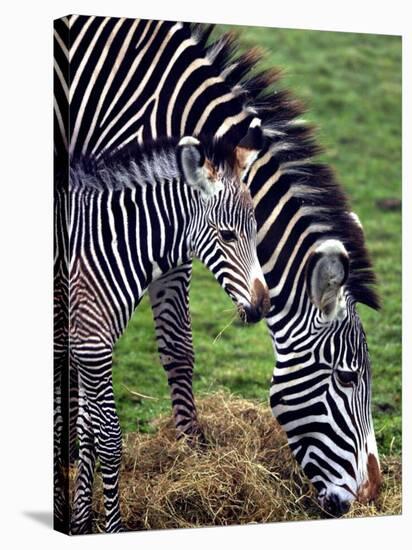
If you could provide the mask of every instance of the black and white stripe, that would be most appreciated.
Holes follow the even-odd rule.
[[[301,425],[302,438],[292,431],[290,443],[299,462],[320,491],[321,503],[337,515],[356,494],[364,494],[367,483],[369,455],[377,456],[370,413],[370,369],[365,337],[354,305],[360,301],[377,308],[377,299],[369,285],[374,279],[361,230],[351,214],[342,192],[327,167],[316,162],[317,147],[307,127],[299,122],[300,106],[285,92],[270,93],[267,88],[277,80],[276,72],[250,74],[259,57],[253,52],[238,56],[231,37],[225,36],[209,46],[205,44],[211,28],[165,22],[73,17],[55,23],[61,44],[69,26],[75,51],[71,59],[71,78],[77,82],[71,107],[80,114],[71,121],[71,149],[74,158],[83,152],[95,158],[133,141],[148,142],[160,136],[181,136],[185,133],[222,135],[234,144],[238,143],[256,114],[262,119],[267,144],[247,174],[246,180],[253,198],[258,226],[258,254],[270,289],[271,305],[268,322],[278,362],[273,378],[271,397],[274,413],[289,432],[293,422]],[[201,436],[191,386],[194,360],[188,304],[191,265],[188,261],[150,285],[149,292],[153,308],[161,360],[167,371],[178,433]],[[340,313],[337,319],[324,318],[308,292],[306,275],[308,263],[321,245],[329,239],[342,243],[349,257],[349,273],[339,297]],[[338,384],[338,370],[356,372],[348,385]],[[343,439],[330,436],[341,431],[355,442],[349,451]],[[64,113],[64,87],[63,83],[56,102]],[[278,396],[286,389],[293,395],[285,405]],[[56,139],[57,153],[65,147],[64,134]],[[100,64],[104,45],[110,42],[109,53]],[[57,115],[56,128],[66,128]],[[325,444],[332,452],[321,454]],[[94,85],[89,94],[87,88],[93,79]],[[327,405],[314,406],[326,398]],[[323,422],[313,422],[317,415]]]
[[[240,100],[243,90],[235,90],[225,82],[221,70],[224,59],[222,47],[219,43],[208,49],[205,45],[211,28],[180,23],[105,17],[87,17],[74,15],[55,21],[55,106],[56,150],[61,151],[69,150],[72,158],[81,155],[98,158],[106,151],[118,149],[137,139],[141,143],[147,143],[160,137],[208,134],[237,141],[245,135],[254,115],[254,109],[244,108]],[[69,103],[71,118],[67,117]]]

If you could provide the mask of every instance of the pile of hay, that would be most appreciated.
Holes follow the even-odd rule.
[[[162,418],[156,421],[157,430],[154,435],[129,433],[124,440],[124,457],[121,475],[121,510],[125,527],[134,530],[241,524],[311,519],[326,517],[316,502],[314,491],[299,469],[288,448],[284,434],[272,417],[268,406],[259,405],[221,392],[198,400],[198,414],[208,442],[206,450],[192,449],[183,441],[176,442],[172,418]],[[346,516],[353,517],[400,514],[401,510],[401,466],[399,460],[383,458],[382,463],[384,482],[378,501],[372,505],[355,504]],[[101,480],[97,477],[94,495],[95,527],[98,532],[104,529]]]

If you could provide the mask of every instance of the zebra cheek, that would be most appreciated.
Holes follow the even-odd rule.
[[[285,403],[283,399],[284,394],[283,389],[276,390],[276,382],[272,382],[272,386],[270,396],[270,404],[273,414],[276,418],[282,411],[284,409]]]

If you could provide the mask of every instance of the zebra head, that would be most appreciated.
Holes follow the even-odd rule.
[[[210,270],[237,306],[241,318],[247,322],[257,322],[265,315],[269,307],[268,288],[257,255],[256,248],[257,228],[252,200],[249,192],[242,180],[243,175],[255,158],[262,136],[260,128],[256,124],[252,124],[248,134],[236,148],[228,150],[222,143],[214,142],[212,146],[208,143],[203,146],[200,141],[192,137],[185,137],[180,140],[180,162],[186,183],[198,191],[198,210],[190,229],[191,246],[194,256],[198,257]]]
[[[327,238],[310,253],[302,275],[304,291],[299,305],[284,330],[274,336],[278,360],[272,381],[271,402],[273,413],[286,432],[290,447],[303,470],[317,490],[319,503],[330,515],[339,516],[347,512],[353,500],[368,501],[376,498],[381,482],[379,461],[371,414],[371,369],[365,333],[356,310],[356,303],[346,283],[351,278],[349,256],[341,241]]]

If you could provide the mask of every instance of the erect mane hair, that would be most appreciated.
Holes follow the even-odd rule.
[[[120,190],[131,185],[131,178],[142,185],[150,184],[164,180],[170,181],[184,176],[177,153],[178,149],[179,139],[174,138],[162,138],[140,144],[136,141],[130,143],[120,149],[104,153],[98,158],[83,156],[71,161],[71,185],[92,188],[99,190]],[[222,139],[215,140],[212,136],[202,135],[197,137],[205,156],[218,169],[228,175],[234,175],[236,159],[234,145]]]
[[[350,213],[351,209],[346,195],[330,167],[315,160],[323,150],[316,141],[313,127],[299,120],[305,109],[302,103],[292,96],[290,92],[276,86],[281,76],[280,70],[256,70],[256,66],[263,56],[262,50],[254,49],[241,53],[235,34],[230,31],[208,45],[208,39],[213,29],[212,25],[192,24],[192,35],[205,47],[205,55],[218,66],[227,83],[237,94],[245,96],[245,104],[255,110],[256,114],[262,121],[267,147],[284,144],[285,148],[279,147],[276,156],[279,163],[294,161],[296,177],[291,186],[293,192],[301,203],[313,207],[312,223],[327,223],[331,228],[324,238],[334,237],[342,241],[348,251],[350,259],[350,274],[346,285],[355,300],[376,309],[380,308],[380,300],[375,288],[377,281],[365,242],[363,231]]]

